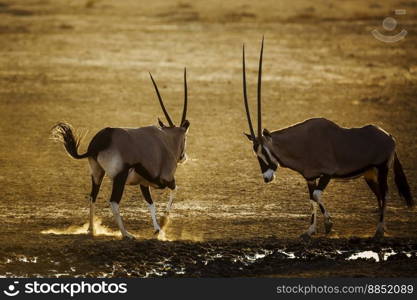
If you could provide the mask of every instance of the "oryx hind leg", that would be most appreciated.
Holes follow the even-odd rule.
[[[321,198],[322,193],[329,183],[331,178],[331,177],[327,175],[324,175],[320,177],[318,184],[316,188],[313,192],[312,197],[318,204],[319,207],[324,217],[325,233],[328,234],[330,233],[333,226],[333,223],[330,215],[328,211],[325,207],[323,202]]]
[[[316,233],[317,233],[317,208],[320,208],[320,210],[323,214],[325,219],[324,221],[326,234],[330,232],[333,225],[330,215],[326,209],[321,199],[321,194],[328,184],[330,180],[330,176],[322,176],[319,180],[317,185],[315,180],[307,180],[308,189],[310,198],[311,210],[312,211],[310,225],[308,229],[301,237],[305,239]]]
[[[129,238],[133,240],[134,236],[127,232],[124,226],[119,210],[119,204],[123,194],[124,188],[128,174],[128,169],[126,169],[117,174],[113,179],[113,183],[111,195],[110,200],[110,205],[117,224],[121,233],[124,238]]]
[[[88,158],[91,172],[91,179],[92,185],[91,192],[89,198],[90,211],[89,212],[89,222],[88,233],[92,235],[96,234],[95,233],[94,219],[95,209],[95,204],[98,193],[105,173],[103,169],[94,158],[90,157]]]
[[[376,168],[371,168],[371,169],[365,172],[364,175],[365,180],[367,184],[372,191],[375,195],[377,200],[378,206],[378,212],[381,208],[381,204],[382,205],[380,188],[378,182],[378,173]]]
[[[140,185],[140,188],[143,196],[148,205],[149,210],[150,212],[153,225],[155,232],[154,234],[159,234],[157,233],[161,232],[161,228],[157,221],[156,214],[156,208],[151,195],[150,188],[149,186]]]
[[[388,175],[388,169],[389,169],[387,164],[384,164],[378,167],[378,184],[380,192],[380,212],[379,221],[377,225],[375,236],[375,238],[380,238],[384,236],[385,228],[385,221],[386,203],[388,196],[388,185],[387,181]]]

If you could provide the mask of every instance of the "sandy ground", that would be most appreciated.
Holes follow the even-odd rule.
[[[324,201],[334,220],[333,234],[325,237],[321,217],[318,237],[307,244],[297,239],[309,224],[309,205],[306,184],[299,174],[281,168],[274,184],[263,185],[258,164],[242,132],[247,130],[241,91],[241,45],[246,44],[250,102],[255,103],[257,62],[260,38],[265,35],[263,91],[264,126],[272,131],[312,117],[323,116],[349,128],[371,123],[381,126],[395,136],[398,142],[398,151],[413,192],[417,194],[416,120],[417,70],[417,1],[321,1],[314,5],[309,1],[222,1],[93,1],[2,0],[0,7],[0,276],[375,276],[417,276],[417,210],[408,210],[398,196],[391,175],[389,180],[391,189],[387,212],[388,238],[380,242],[371,241],[377,219],[376,200],[362,179],[346,182],[332,182],[324,193]],[[137,127],[152,124],[162,115],[148,75],[150,70],[158,81],[167,106],[176,121],[180,118],[183,97],[182,70],[186,65],[189,75],[189,114],[188,163],[178,168],[176,179],[179,189],[167,231],[167,242],[154,238],[149,213],[137,187],[127,187],[121,203],[121,210],[127,228],[139,238],[134,242],[120,241],[107,201],[110,191],[109,179],[105,180],[96,204],[102,235],[93,239],[85,235],[90,185],[88,162],[70,160],[60,145],[49,140],[49,130],[57,121],[66,120],[77,128],[89,130],[81,151],[96,132],[103,127]],[[406,28],[408,34],[404,40],[390,45],[374,39],[369,31],[376,28],[383,32],[382,21],[396,9],[406,9],[407,15],[397,16],[398,26],[394,33]],[[154,197],[160,211],[166,204],[167,192],[154,191]],[[350,260],[356,252],[371,259]]]

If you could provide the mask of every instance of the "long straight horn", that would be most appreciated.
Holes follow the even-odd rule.
[[[164,104],[158,89],[157,85],[152,76],[151,73],[149,73],[157,94],[159,101],[160,104],[164,114],[170,126],[173,127],[175,126],[170,117],[166,109],[165,108]]]
[[[187,85],[186,71],[186,68],[184,68],[184,104],[182,116],[180,124],[181,126],[186,119],[187,109],[188,92]]]
[[[247,116],[248,123],[250,131],[252,138],[255,138],[255,136],[251,120],[249,109],[247,96],[246,79],[245,57],[245,48],[243,44],[243,56],[242,60],[243,68],[243,87],[244,103]]]
[[[261,137],[262,135],[262,120],[261,97],[261,89],[262,69],[263,50],[264,42],[264,37],[262,37],[262,41],[260,55],[259,63],[258,78],[257,100],[258,104],[258,137]]]

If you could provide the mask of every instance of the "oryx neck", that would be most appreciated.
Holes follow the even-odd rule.
[[[281,167],[291,168],[291,160],[292,160],[288,155],[288,150],[286,146],[285,137],[285,132],[281,132],[281,130],[272,133],[272,142],[270,145],[269,149],[271,153],[279,163]]]
[[[185,137],[177,130],[172,129],[170,130],[164,130],[164,131],[168,145],[169,143],[169,148],[171,149],[172,153],[176,158],[178,160],[181,154],[181,147],[182,141]]]
[[[292,127],[282,129],[272,132],[272,140],[273,152],[271,148],[271,152],[275,155],[282,167],[285,167],[296,171],[300,171],[300,163],[298,155],[298,151],[294,151],[303,145],[297,143]]]

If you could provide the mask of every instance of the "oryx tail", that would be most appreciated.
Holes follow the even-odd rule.
[[[81,159],[86,158],[91,155],[87,152],[83,154],[78,154],[78,150],[80,143],[82,139],[82,135],[78,134],[74,134],[74,130],[70,124],[61,122],[55,125],[51,130],[53,138],[63,144],[68,154],[75,159]]]
[[[394,163],[393,167],[394,171],[394,177],[397,188],[400,195],[400,196],[404,198],[408,207],[410,207],[414,206],[414,201],[411,194],[409,185],[401,164],[398,158],[396,152],[394,155]]]
[[[70,156],[76,159],[81,159],[93,156],[97,156],[99,152],[105,149],[110,145],[111,141],[111,128],[105,128],[98,132],[92,139],[88,147],[87,152],[83,154],[79,154],[78,150],[80,143],[84,136],[82,133],[74,133],[73,127],[67,123],[61,122],[53,126],[51,130],[52,138],[62,143]]]

